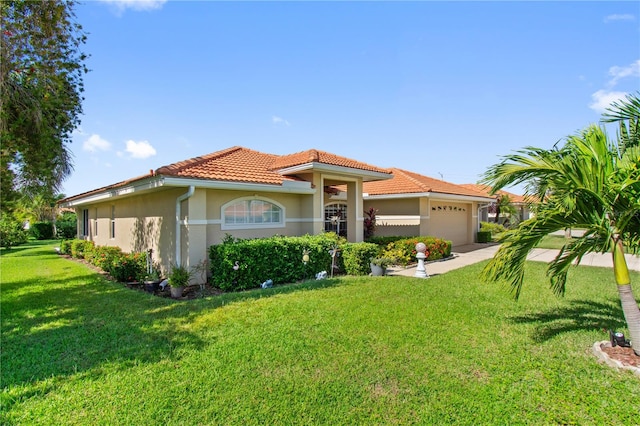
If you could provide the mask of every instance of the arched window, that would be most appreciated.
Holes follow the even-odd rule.
[[[333,232],[346,237],[347,233],[347,204],[343,203],[326,204],[324,211],[325,221],[325,232]]]
[[[235,200],[222,206],[222,229],[243,229],[263,227],[266,228],[284,226],[284,207],[263,199],[247,198]]]

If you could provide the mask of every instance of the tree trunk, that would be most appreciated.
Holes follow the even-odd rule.
[[[623,245],[621,240],[617,238],[613,251],[614,273],[623,312],[629,331],[629,335],[635,355],[640,356],[640,309],[631,289],[629,272],[624,253]]]

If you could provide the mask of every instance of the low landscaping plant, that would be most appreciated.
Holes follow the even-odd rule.
[[[406,238],[390,242],[382,252],[382,256],[389,258],[395,259],[396,263],[403,266],[416,262],[416,252],[415,247],[417,243],[421,242],[425,244],[427,248],[425,253],[427,261],[439,260],[451,256],[451,241],[449,241],[438,238],[426,236],[420,236],[422,237]]]
[[[348,243],[343,245],[343,260],[346,274],[351,275],[368,275],[371,271],[370,265],[371,259],[376,257],[380,254],[381,248],[376,244],[368,242],[361,242],[359,243]]]
[[[90,256],[90,252],[94,249],[94,242],[87,240],[76,239],[71,241],[71,256],[80,259],[84,259],[86,254]]]

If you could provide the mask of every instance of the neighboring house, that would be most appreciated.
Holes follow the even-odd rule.
[[[145,175],[61,200],[61,206],[74,208],[78,215],[78,237],[94,241],[98,245],[120,246],[124,251],[153,250],[154,259],[166,267],[170,264],[194,265],[206,259],[209,246],[221,243],[227,235],[239,238],[253,238],[280,235],[288,236],[320,233],[326,230],[336,231],[352,242],[363,241],[364,209],[371,205],[380,211],[378,234],[413,235],[432,235],[450,239],[456,244],[472,243],[478,226],[477,212],[480,205],[492,200],[476,192],[455,185],[396,169],[385,169],[315,149],[288,155],[267,154],[241,147],[234,147],[162,167]]]
[[[495,195],[490,195],[490,187],[478,184],[462,184],[463,187],[477,191],[493,198],[495,203],[496,194],[505,195],[509,197],[511,204],[515,207],[518,212],[518,220],[523,221],[529,219],[531,216],[531,212],[530,207],[531,203],[524,196],[515,194],[504,190],[499,190]],[[481,211],[480,216],[480,220],[485,222],[494,220],[496,214],[488,212],[491,206],[486,206]]]
[[[364,207],[366,211],[372,207],[378,210],[376,235],[430,235],[452,241],[453,247],[475,242],[476,234],[479,228],[478,214],[481,209],[492,201],[486,194],[451,183],[397,168],[391,168],[394,177],[389,180],[368,182],[364,183]]]

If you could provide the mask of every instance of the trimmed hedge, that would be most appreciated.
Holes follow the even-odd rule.
[[[222,244],[212,245],[209,249],[210,268],[212,276],[212,285],[224,291],[235,291],[256,288],[269,279],[275,284],[292,283],[300,280],[312,278],[320,271],[327,271],[330,275],[332,258],[328,251],[337,246],[341,248],[344,244],[344,239],[333,233],[325,233],[316,236],[286,237],[278,236],[267,238],[244,240],[239,240],[228,237]],[[337,268],[334,273],[343,270],[343,256],[339,255],[335,258]],[[302,261],[305,250],[309,256],[309,260],[306,264]]]

